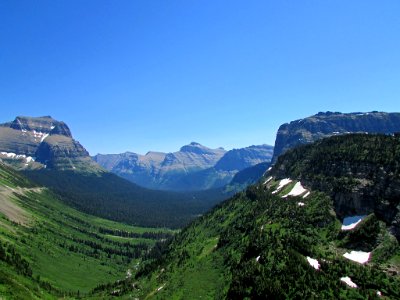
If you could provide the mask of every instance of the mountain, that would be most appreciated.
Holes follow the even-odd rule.
[[[79,298],[87,294],[97,286],[128,276],[135,265],[137,260],[145,256],[156,242],[171,236],[173,232],[168,229],[135,227],[120,223],[113,222],[80,212],[64,204],[55,193],[41,186],[36,185],[19,173],[0,162],[0,299],[70,299]]]
[[[94,157],[94,160],[106,169],[135,183],[148,188],[158,189],[162,189],[169,186],[171,180],[175,180],[175,178],[184,176],[188,173],[206,169],[213,166],[226,152],[223,148],[211,149],[194,142],[188,145],[184,146],[178,151],[173,153],[149,152],[145,155],[128,152],[121,154],[117,154],[105,155],[99,154]]]
[[[322,138],[334,135],[353,133],[382,133],[386,134],[400,132],[400,113],[375,112],[359,113],[321,112],[313,116],[283,124],[279,128],[277,134],[272,162],[275,163],[279,155],[292,148],[298,145],[310,143]]]
[[[182,147],[179,151],[172,153],[150,152],[144,155],[128,152],[121,154],[95,155],[94,160],[106,169],[137,184],[149,188],[167,190],[176,190],[180,191],[191,190],[203,190],[221,187],[228,183],[238,171],[261,162],[270,161],[272,155],[273,147],[268,145],[252,146],[245,148],[226,151],[221,148],[215,149],[211,149],[194,142],[190,144]]]
[[[20,169],[35,169],[46,168],[64,170],[84,170],[99,171],[101,168],[91,160],[89,154],[80,143],[73,139],[71,132],[67,125],[48,116],[40,117],[24,117],[18,116],[14,121],[2,124],[0,124],[0,158],[6,162],[11,164]]]
[[[229,151],[218,161],[214,167],[218,170],[227,171],[239,171],[257,164],[266,162],[270,161],[271,157],[273,153],[273,146],[266,145],[262,145],[254,146],[255,145],[244,148],[238,149],[234,149]]]
[[[400,241],[400,136],[369,135],[363,134],[350,134],[344,137],[335,136],[325,140],[319,141],[312,145],[297,147],[283,156],[278,158],[277,163],[272,169],[270,174],[279,178],[284,178],[288,177],[297,179],[312,189],[318,190],[328,194],[333,201],[333,205],[337,216],[342,219],[350,215],[367,215],[372,213],[388,225],[392,234]]]
[[[98,297],[104,297],[113,292],[115,296],[162,299],[270,299],[368,299],[373,298],[400,299],[400,250],[398,237],[400,178],[400,138],[395,136],[356,134],[336,136],[290,150],[281,156],[261,181],[215,207],[212,211],[197,219],[179,233],[168,243],[153,249],[153,259],[143,263],[133,277],[98,289]]]
[[[200,214],[205,212],[215,204],[230,196],[221,189],[213,189],[208,191],[181,193],[154,191],[137,185],[107,171],[94,162],[82,145],[72,137],[71,131],[65,123],[55,120],[49,116],[35,118],[31,117],[18,117],[12,122],[5,123],[0,126],[0,159],[16,169],[23,171],[25,176],[37,184],[48,188],[57,193],[65,203],[81,211],[101,217],[134,225],[154,227],[164,227],[177,228],[186,224]],[[198,144],[193,143],[185,147],[177,155],[165,155],[163,160],[170,170],[175,170],[181,161],[185,161],[185,168],[189,169],[207,163],[211,165],[222,150],[211,151]],[[146,163],[150,164],[159,158],[159,153],[149,153],[146,157]],[[168,156],[169,160],[164,159]]]
[[[347,134],[356,132],[381,133],[394,133],[400,131],[400,113],[384,113],[380,112],[360,113],[351,113],[347,114],[327,112],[325,113],[319,113],[313,116],[281,125],[277,133],[276,142],[272,162],[275,163],[280,154],[295,146],[310,143],[317,140],[334,135]],[[237,173],[230,183],[226,186],[226,190],[233,191],[239,191],[250,184],[254,183],[262,176],[269,166],[268,163],[263,165],[256,165],[245,169]]]
[[[244,189],[248,186],[255,183],[260,180],[260,179],[264,174],[269,167],[270,165],[269,161],[264,163],[260,163],[250,167],[244,169],[235,174],[235,175],[229,184],[225,186],[225,190],[229,190],[240,191]]]

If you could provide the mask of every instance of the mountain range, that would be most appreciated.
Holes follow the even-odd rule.
[[[203,190],[222,187],[230,182],[236,173],[244,169],[255,165],[259,163],[270,162],[274,147],[267,145],[251,146],[249,147],[227,151],[222,148],[212,149],[206,147],[196,142],[193,142],[188,145],[183,146],[179,151],[171,153],[153,152],[149,152],[145,155],[128,152],[120,154],[99,154],[94,156],[94,160],[104,168],[122,177],[142,186],[153,189],[168,190]]]
[[[327,112],[283,125],[276,140],[286,141],[271,166],[269,161],[257,163],[259,152],[272,152],[261,145],[237,150],[209,149],[194,142],[173,154],[154,153],[131,159],[146,166],[161,161],[168,167],[164,174],[180,173],[184,164],[188,178],[204,178],[204,173],[212,177],[214,170],[237,170],[229,184],[218,189],[184,192],[152,190],[139,186],[106,170],[93,161],[80,143],[74,140],[68,126],[49,117],[32,118],[23,116],[0,126],[0,296],[6,299],[133,299],[298,299],[351,299],[400,299],[400,144],[398,115],[378,112],[345,114]],[[224,200],[238,189],[243,190]],[[338,132],[339,124],[345,129]]]
[[[142,299],[191,299],[195,298],[226,299],[370,299],[378,298],[400,299],[399,199],[400,191],[399,169],[400,141],[398,136],[355,134],[348,134],[324,139],[312,144],[294,148],[283,154],[259,182],[219,205],[184,229],[167,245],[159,256],[141,265],[135,276],[99,289],[99,296],[106,296],[114,291],[115,295],[123,297],[128,295]]]
[[[198,215],[203,213],[220,201],[228,197],[231,192],[225,192],[221,189],[213,189],[205,191],[181,193],[173,192],[164,192],[148,189],[128,181],[114,174],[109,172],[93,161],[88,152],[79,142],[74,139],[69,128],[64,122],[58,121],[49,116],[39,117],[18,117],[14,121],[0,124],[0,160],[21,171],[26,176],[37,184],[48,187],[60,197],[67,204],[81,211],[102,217],[130,224],[144,226],[178,228],[188,223]],[[185,151],[190,151],[190,147],[186,147]]]

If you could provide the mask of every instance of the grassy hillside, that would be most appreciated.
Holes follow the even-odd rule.
[[[391,226],[373,211],[354,228],[346,231],[342,230],[341,220],[335,213],[334,201],[328,193],[300,186],[299,178],[284,180],[269,173],[262,181],[216,207],[209,213],[196,220],[175,237],[159,258],[142,265],[134,277],[97,290],[97,296],[103,298],[113,294],[128,299],[133,296],[142,299],[283,299],[375,299],[381,295],[388,299],[400,299],[400,250],[398,242],[391,230]],[[371,165],[384,169],[395,163],[396,155],[387,160],[372,160]],[[352,251],[359,255],[368,254],[366,262],[356,262],[345,257]],[[369,138],[360,137],[357,143],[358,151],[368,150]],[[334,138],[329,151],[347,152],[351,151],[335,145],[341,141]],[[373,156],[379,157],[381,150],[369,149],[364,161]],[[332,160],[320,167],[328,172],[332,167]],[[282,164],[275,167],[285,173]],[[339,164],[343,156],[339,154],[336,159]],[[307,160],[298,162],[306,167]]]
[[[100,284],[127,277],[140,263],[141,259],[157,241],[170,237],[173,232],[165,229],[134,227],[110,221],[82,213],[63,204],[55,194],[44,188],[36,186],[18,173],[0,163],[0,296],[6,299],[15,299],[52,298],[64,295],[70,295],[74,297],[85,294]]]

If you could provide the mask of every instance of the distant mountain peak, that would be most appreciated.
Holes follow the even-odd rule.
[[[64,122],[53,119],[51,116],[34,117],[24,116],[17,116],[14,120],[0,125],[0,151],[9,155],[14,154],[21,157],[31,157],[30,161],[25,163],[21,162],[21,168],[34,167],[39,167],[39,162],[44,167],[66,170],[100,170],[100,167],[92,161],[86,149],[78,142],[73,139],[70,129]]]
[[[18,116],[11,122],[2,125],[9,125],[10,128],[24,132],[34,132],[34,134],[40,134],[44,135],[48,134],[53,135],[63,135],[68,137],[72,137],[71,131],[67,125],[63,122],[58,121],[54,119],[50,116],[34,117],[22,116]]]
[[[180,148],[180,152],[189,152],[199,154],[215,153],[215,150],[211,149],[196,142],[191,142],[190,144],[183,146]]]

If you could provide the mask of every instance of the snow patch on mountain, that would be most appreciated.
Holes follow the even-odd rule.
[[[351,251],[350,253],[346,252],[343,256],[348,259],[359,263],[362,264],[364,264],[368,262],[370,258],[371,252],[355,251]]]
[[[269,177],[265,180],[264,185],[271,181],[273,178],[271,175],[270,177]]]
[[[6,158],[15,159],[22,159],[26,162],[28,163],[31,162],[36,160],[33,157],[24,155],[25,154],[17,154],[10,152],[0,152],[1,156],[5,156]]]
[[[345,277],[340,278],[340,280],[348,285],[349,287],[356,288],[358,287],[357,284],[356,284],[352,281],[350,277],[347,276]]]
[[[319,270],[320,266],[320,265],[317,259],[314,259],[308,256],[306,258],[308,262],[314,269]]]
[[[289,193],[281,197],[284,198],[285,198],[289,196],[298,196],[308,191],[302,186],[301,182],[297,182]]]
[[[292,182],[293,181],[289,178],[284,178],[286,179],[283,179],[280,181],[278,186],[276,190],[271,193],[273,194],[278,193],[283,187]]]
[[[35,139],[35,140],[40,139],[40,143],[41,142],[49,135],[45,133],[39,131],[33,130],[33,135]]]

